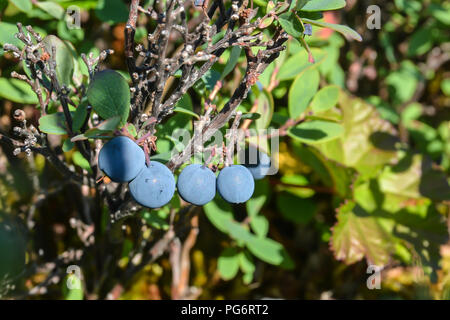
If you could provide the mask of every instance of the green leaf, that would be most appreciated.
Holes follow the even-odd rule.
[[[83,29],[79,28],[75,28],[71,29],[67,26],[67,22],[63,19],[58,22],[57,27],[57,33],[58,35],[61,39],[69,41],[68,43],[69,47],[72,42],[76,43],[82,41],[85,37],[85,32]],[[81,71],[77,69],[77,65],[75,68],[76,72],[81,73]],[[86,66],[82,66],[83,68],[87,68]],[[77,61],[79,60],[74,60]]]
[[[73,149],[75,145],[70,139],[65,139],[63,144],[62,147],[63,152],[67,152]]]
[[[15,35],[18,31],[17,26],[14,24],[2,21],[0,21],[0,44],[3,45],[6,43],[8,43],[16,46],[20,49],[22,49],[24,45],[23,42],[16,38]]]
[[[191,99],[189,95],[187,93],[183,95],[180,100],[176,103],[176,107],[180,107],[188,110],[193,111],[193,104]]]
[[[261,118],[261,115],[258,113],[243,113],[241,117],[241,119],[246,119],[257,120]]]
[[[332,85],[321,88],[314,97],[311,103],[311,109],[315,112],[322,112],[332,108],[337,105],[339,94],[339,87]]]
[[[345,167],[324,156],[315,148],[307,146],[298,141],[293,141],[293,151],[301,160],[304,163],[313,169],[316,174],[320,177],[325,186],[331,187],[343,198],[347,198],[353,195],[352,185],[354,178],[355,172],[353,169]]]
[[[89,162],[80,152],[76,151],[73,154],[73,160],[74,164],[91,173],[92,173],[92,170]]]
[[[61,85],[69,86],[71,82],[74,69],[73,55],[69,47],[61,40],[57,37],[53,35],[47,35],[43,40],[44,46],[46,51],[52,56],[52,47],[55,47],[56,51],[56,57],[54,57],[56,64],[56,74],[57,78]]]
[[[229,234],[229,236],[237,241],[240,246],[244,245],[257,257],[265,262],[283,267],[288,269],[293,268],[294,264],[281,244],[268,238],[261,238],[252,234],[239,223],[234,220],[230,205],[219,197],[216,197],[215,200],[207,204],[203,207],[206,215],[209,220],[216,228],[225,233]]]
[[[217,71],[213,69],[209,69],[202,77],[201,79],[205,85],[206,89],[210,91],[212,91],[217,83],[221,78],[221,74]]]
[[[260,23],[258,27],[261,29],[267,28],[268,27],[273,23],[274,19],[273,15],[268,17],[264,18]]]
[[[361,42],[362,41],[362,37],[354,30],[347,26],[343,25],[332,24],[321,21],[313,20],[305,18],[302,18],[303,22],[305,22],[316,26],[325,28],[329,28],[342,34],[347,37]]]
[[[222,80],[234,69],[237,63],[242,49],[238,46],[233,46],[231,50],[230,56],[228,60],[226,65],[225,65],[224,69],[220,78]]]
[[[416,31],[411,37],[408,43],[409,44],[408,51],[408,56],[411,57],[418,56],[422,55],[426,53],[432,48],[433,44],[433,39],[432,35],[434,29],[425,27],[426,28],[421,28]]]
[[[48,1],[39,1],[41,2],[36,2],[36,6],[37,6],[41,9],[49,14],[53,17],[57,19],[61,19],[64,17],[65,11],[60,5],[54,2]]]
[[[340,9],[346,6],[346,1],[344,0],[315,0],[313,1],[309,1],[303,6],[301,8],[302,11],[314,12],[317,11],[324,11],[335,10]],[[302,2],[301,0],[300,3]]]
[[[88,130],[83,134],[78,135],[72,138],[71,141],[74,142],[84,140],[86,140],[90,138],[94,138],[98,139],[105,138],[107,139],[112,138],[106,135],[113,133],[112,132],[117,129],[120,122],[120,116],[116,116],[102,122],[98,125],[95,127]]]
[[[258,258],[267,263],[279,266],[285,269],[294,269],[294,263],[285,250],[281,244],[271,239],[267,238],[262,238],[253,236],[245,243],[250,252]]]
[[[132,136],[135,138],[137,137],[137,131],[136,127],[132,124],[127,124],[126,127],[127,130],[130,134]]]
[[[128,18],[129,9],[128,8],[123,1],[119,0],[99,0],[96,8],[95,13],[100,20],[107,23],[114,24],[122,22],[126,22]]]
[[[267,202],[270,191],[269,184],[267,179],[264,179],[255,181],[255,190],[252,197],[246,202],[246,206],[249,217],[253,217],[258,215],[261,210],[266,202]]]
[[[283,29],[289,34],[295,38],[298,38],[303,36],[303,27],[297,18],[294,13],[284,13],[278,17],[278,20]]]
[[[45,133],[50,134],[59,135],[63,135],[67,134],[67,130],[65,118],[63,113],[61,112],[43,116],[39,119],[39,130]]]
[[[293,1],[292,5],[291,6],[292,9],[295,2],[295,8],[296,10],[300,10],[310,1],[312,0],[296,0],[298,1]]]
[[[254,263],[252,256],[249,254],[247,250],[245,250],[240,252],[239,257],[239,262],[240,268],[244,275],[243,279],[245,284],[247,284],[252,283],[255,270],[256,269]]]
[[[203,206],[206,215],[210,222],[219,230],[225,233],[229,232],[228,231],[225,225],[225,221],[232,220],[233,218],[231,206],[227,203],[218,197],[217,196],[214,200]]]
[[[28,13],[32,10],[32,4],[31,0],[13,0],[15,1],[10,0],[10,2],[14,4],[19,10],[23,12]]]
[[[87,104],[85,103],[80,103],[76,110],[74,114],[72,126],[73,131],[76,132],[80,130],[84,123],[86,119],[87,115]]]
[[[257,215],[259,216],[253,216],[250,220],[250,226],[257,236],[262,238],[266,237],[269,229],[269,222],[265,216]]]
[[[337,222],[333,228],[331,243],[331,247],[334,252],[336,259],[345,261],[348,264],[354,263],[365,257],[369,261],[367,263],[382,266],[388,263],[390,256],[394,251],[393,242],[391,236],[382,226],[381,222],[375,217],[368,214],[359,206],[355,202],[351,201],[338,208]]]
[[[319,120],[311,120],[313,121],[304,122],[292,128],[288,131],[288,135],[293,138],[305,143],[310,144],[322,143],[339,138],[344,132],[343,126],[337,123]]]
[[[307,108],[311,100],[317,91],[319,86],[320,76],[318,70],[314,68],[315,69],[308,69],[299,74],[290,87],[288,101],[288,106],[290,118],[295,119],[299,117]]]
[[[390,73],[386,78],[386,82],[388,86],[391,96],[395,98],[393,99],[395,104],[400,104],[409,101],[413,96],[415,92],[421,77],[420,73],[418,69],[413,62],[408,60],[404,60],[401,64],[398,70]]]
[[[444,94],[448,97],[450,97],[450,78],[446,79],[443,79],[441,82],[441,89]]]
[[[307,224],[313,217],[317,211],[317,205],[312,200],[300,198],[288,193],[283,192],[277,196],[277,206],[279,210],[285,218],[296,223],[303,224]]]
[[[274,109],[274,102],[271,93],[266,90],[262,90],[264,91],[259,92],[257,96],[257,113],[262,116],[255,121],[256,129],[266,129],[269,125],[271,121],[273,115]]]
[[[190,110],[180,107],[176,107],[174,108],[174,112],[176,112],[186,114],[194,117],[198,119],[200,118],[199,115],[198,115],[194,112]]]
[[[424,267],[424,271],[432,276],[432,281],[436,276],[436,271],[439,266],[440,257],[439,250],[440,246],[448,241],[446,222],[430,200],[423,197],[421,186],[430,193],[429,187],[446,191],[448,196],[449,187],[444,174],[440,171],[439,176],[437,172],[431,169],[431,165],[421,160],[421,155],[406,155],[398,164],[392,167],[387,167],[383,173],[374,179],[367,181],[357,181],[354,191],[354,197],[357,204],[353,211],[358,212],[360,216],[369,216],[377,221],[390,236],[391,240],[398,247],[403,246],[415,259],[408,258],[403,252],[400,256],[398,250],[394,253],[406,263],[415,265],[419,264]],[[446,182],[444,186],[441,181]]]
[[[4,98],[11,101],[24,104],[38,104],[38,99],[36,95],[31,88],[29,84],[24,81],[18,79],[12,78],[0,78],[0,97]]]
[[[223,250],[223,251],[218,259],[218,270],[223,280],[229,280],[233,279],[236,275],[239,269],[240,261],[240,256],[236,249],[232,247]]]
[[[396,155],[396,150],[395,145],[398,140],[393,127],[388,121],[382,119],[376,109],[362,100],[354,98],[341,91],[339,97],[339,107],[342,113],[342,119],[343,133],[339,138],[316,146],[324,156],[348,167],[354,168],[359,172],[363,174],[376,174],[383,165],[391,161]]]
[[[401,159],[395,167],[386,167],[379,177],[380,190],[386,194],[404,197],[409,199],[413,198],[418,199],[424,197],[437,201],[450,201],[450,186],[444,173],[438,170],[433,168],[431,161],[420,154],[412,155],[407,154]]]
[[[168,216],[164,210],[156,210],[150,211],[144,210],[146,211],[141,212],[141,215],[148,225],[152,226],[152,227],[157,229],[168,230],[169,226],[169,224],[167,220],[167,216]]]
[[[63,278],[62,285],[62,293],[65,300],[83,300],[84,298],[84,293],[82,288],[83,284],[83,282],[77,277],[73,274],[70,274]],[[69,289],[68,284],[69,281],[72,285],[72,289]]]
[[[97,114],[104,119],[108,119],[115,116],[120,116],[120,125],[123,126],[127,121],[130,109],[130,92],[128,84],[124,78],[118,73],[112,70],[106,70],[96,73],[87,91],[88,100]]]
[[[450,7],[447,2],[446,7],[436,3],[430,3],[428,7],[428,10],[433,17],[440,22],[448,26],[450,25]]]

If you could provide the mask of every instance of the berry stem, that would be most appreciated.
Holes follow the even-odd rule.
[[[144,144],[144,151],[146,162],[147,168],[150,164],[150,150],[148,144]]]

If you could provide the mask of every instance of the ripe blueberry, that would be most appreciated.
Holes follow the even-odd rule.
[[[257,180],[263,179],[267,174],[271,166],[271,158],[265,153],[258,150],[254,148],[247,148],[245,152],[244,166],[250,171],[254,179]]]
[[[129,183],[129,188],[132,195],[136,202],[146,207],[153,208],[158,208],[167,204],[173,196],[175,191],[175,180],[171,171],[164,165],[155,161],[151,161],[149,166],[144,166],[144,168],[137,176],[134,180]]]
[[[134,179],[145,166],[145,155],[143,150],[133,141],[131,139],[124,136],[120,136],[114,138],[105,144],[99,153],[98,162],[99,167],[112,181],[119,182],[128,182]]]
[[[199,206],[204,205],[209,202],[215,197],[216,191],[216,175],[208,168],[199,164],[191,164],[184,168],[178,178],[177,184],[179,195],[186,201]]]
[[[241,165],[231,165],[233,166],[226,167],[221,171],[217,179],[217,189],[222,198],[228,202],[233,203],[240,203],[245,202],[250,199],[253,194],[255,185],[254,180],[249,170],[245,167]]]

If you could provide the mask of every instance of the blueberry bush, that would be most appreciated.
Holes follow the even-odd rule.
[[[144,0],[48,0],[0,0],[0,298],[73,299],[321,298],[450,298],[450,248],[449,244],[450,188],[450,91],[449,2],[433,0],[358,1],[350,0]],[[368,279],[373,268],[381,271],[381,289],[373,291]]]

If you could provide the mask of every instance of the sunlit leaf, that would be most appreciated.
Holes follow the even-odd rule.
[[[128,84],[124,78],[118,73],[112,70],[106,70],[96,73],[87,91],[88,100],[97,114],[104,119],[108,119],[115,116],[120,116],[121,120],[119,124],[123,125],[126,123],[130,109],[130,92]]]
[[[343,25],[333,24],[321,21],[313,20],[305,18],[302,18],[303,22],[305,22],[316,26],[325,28],[329,28],[342,34],[347,37],[361,42],[362,41],[362,37],[354,30],[347,26]]]
[[[67,129],[64,114],[61,112],[43,116],[39,119],[39,130],[48,134],[60,135],[64,135],[67,134]]]
[[[318,11],[323,11],[336,10],[342,8],[346,6],[346,1],[344,0],[315,0],[313,1],[307,1],[301,8],[302,11],[307,11],[311,12]],[[306,1],[299,1],[301,3]]]
[[[289,91],[289,95],[288,104],[289,114],[292,119],[298,118],[307,108],[310,102],[314,96],[318,89],[319,85],[320,77],[319,73],[317,69],[307,69],[300,74],[294,81],[291,86]]]
[[[368,214],[354,202],[349,202],[339,208],[337,216],[337,222],[333,229],[333,233],[331,243],[331,247],[337,259],[342,260],[349,264],[357,262],[365,257],[369,264],[373,264],[381,266],[387,264],[394,250],[393,243],[390,235],[382,226],[380,221],[375,217]]]
[[[26,104],[38,104],[38,99],[36,95],[31,88],[29,84],[24,81],[18,79],[12,78],[0,78],[0,97],[14,102]]]
[[[315,112],[320,112],[325,111],[333,107],[337,104],[339,95],[339,88],[336,86],[326,86],[318,91],[316,95],[314,97],[311,103],[311,109]]]
[[[328,141],[336,139],[343,134],[344,130],[341,124],[333,122],[318,120],[314,120],[310,121],[304,122],[288,130],[288,135],[291,137],[305,143],[311,144],[320,143],[324,143]]]
[[[57,37],[53,35],[49,35],[44,38],[43,42],[45,47],[45,49],[50,56],[52,56],[52,48],[54,47],[56,50],[56,57],[54,57],[56,64],[56,74],[57,78],[61,85],[70,86],[74,69],[73,55],[69,47],[62,40]]]
[[[223,251],[218,259],[218,270],[223,280],[230,280],[235,277],[239,269],[240,262],[240,258],[239,254],[235,248],[229,247],[231,248],[227,248]]]

